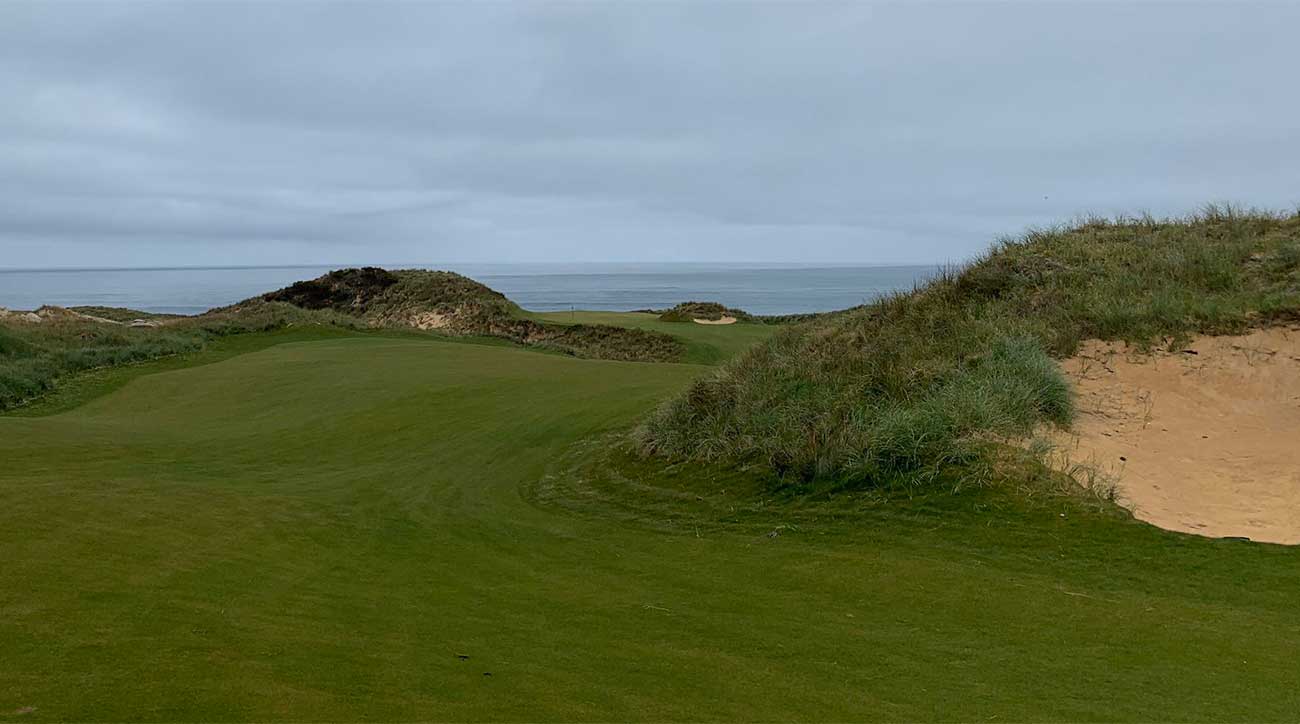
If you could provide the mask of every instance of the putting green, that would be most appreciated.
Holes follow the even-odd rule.
[[[137,376],[120,389],[52,417],[0,418],[0,719],[331,719],[619,720],[624,719],[1291,719],[1300,708],[1299,552],[1283,547],[1203,540],[1044,505],[1022,508],[977,496],[955,496],[951,505],[799,529],[776,538],[726,531],[674,534],[534,505],[520,493],[575,441],[625,426],[707,368],[587,361],[502,347],[362,336],[274,346],[210,364]]]

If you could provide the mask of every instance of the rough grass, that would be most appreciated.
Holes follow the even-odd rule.
[[[848,484],[921,483],[960,468],[981,470],[989,439],[1023,436],[1042,424],[1068,425],[1071,417],[1070,391],[1053,358],[1070,355],[1082,340],[1093,338],[1175,345],[1195,333],[1230,333],[1295,315],[1300,311],[1300,218],[1213,207],[1190,219],[1092,219],[1067,228],[1031,231],[1019,239],[1007,239],[965,269],[948,273],[911,292],[785,330],[667,403],[637,431],[642,451],[674,459],[758,461],[792,480],[834,479]]]

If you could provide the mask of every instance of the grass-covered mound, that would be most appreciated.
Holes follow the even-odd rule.
[[[943,275],[924,286],[842,314],[786,329],[667,403],[637,431],[642,451],[672,458],[765,463],[781,475],[804,480],[827,478],[850,484],[923,480],[986,460],[997,440],[1026,435],[1042,424],[1068,425],[1072,414],[1070,389],[1053,358],[1071,355],[1083,339],[1096,338],[1177,345],[1190,334],[1234,332],[1300,313],[1300,217],[1211,208],[1199,216],[1181,220],[1129,219],[1088,221],[1072,227],[1035,231],[1004,241],[964,270]]]
[[[262,295],[263,300],[285,302],[308,309],[328,309],[365,317],[370,320],[393,323],[414,322],[416,317],[427,312],[434,312],[446,315],[468,315],[487,308],[493,314],[508,314],[518,309],[504,295],[470,278],[448,271],[408,270],[392,271],[375,267],[336,269],[316,279],[297,282],[289,287]]]
[[[213,339],[241,333],[267,331],[295,325],[316,324],[345,327],[356,326],[355,319],[327,311],[312,311],[281,303],[262,303],[238,311],[220,310],[194,317],[169,317],[165,315],[149,315],[133,310],[98,307],[67,310],[56,307],[43,307],[36,315],[41,321],[28,321],[25,315],[10,314],[0,317],[0,410],[12,408],[47,393],[68,375],[93,369],[117,366],[199,351]],[[116,321],[149,318],[166,321],[163,326],[138,328]]]
[[[732,317],[739,321],[749,321],[750,315],[744,311],[727,307],[717,302],[708,302],[691,301],[681,303],[659,315],[659,320],[669,322],[691,322],[696,319],[714,321],[727,317]]]
[[[676,337],[658,332],[607,325],[547,325],[524,316],[521,309],[501,293],[471,279],[452,272],[420,270],[390,270],[368,267],[333,271],[317,279],[300,282],[280,290],[263,295],[260,300],[268,302],[284,302],[309,309],[327,309],[359,317],[372,326],[404,326],[438,330],[449,334],[489,336],[581,357],[630,361],[678,361],[685,347]]]

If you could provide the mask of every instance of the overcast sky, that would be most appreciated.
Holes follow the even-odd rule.
[[[688,2],[308,3],[0,3],[0,267],[527,261],[714,261],[876,263],[953,261],[971,256],[1001,234],[1090,212],[1182,213],[1214,200],[1290,209],[1300,200],[1300,3],[737,3]]]

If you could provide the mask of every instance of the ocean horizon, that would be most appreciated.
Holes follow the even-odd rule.
[[[387,264],[388,268],[442,269],[464,274],[498,290],[528,310],[539,311],[578,309],[617,311],[666,308],[688,300],[716,301],[757,314],[786,314],[833,311],[869,302],[889,292],[910,288],[935,274],[943,265],[864,265],[844,266],[755,263],[556,263]],[[324,274],[345,265],[230,265],[208,266],[109,267],[0,269],[0,308],[33,309],[43,305],[125,307],[153,313],[197,314]]]

